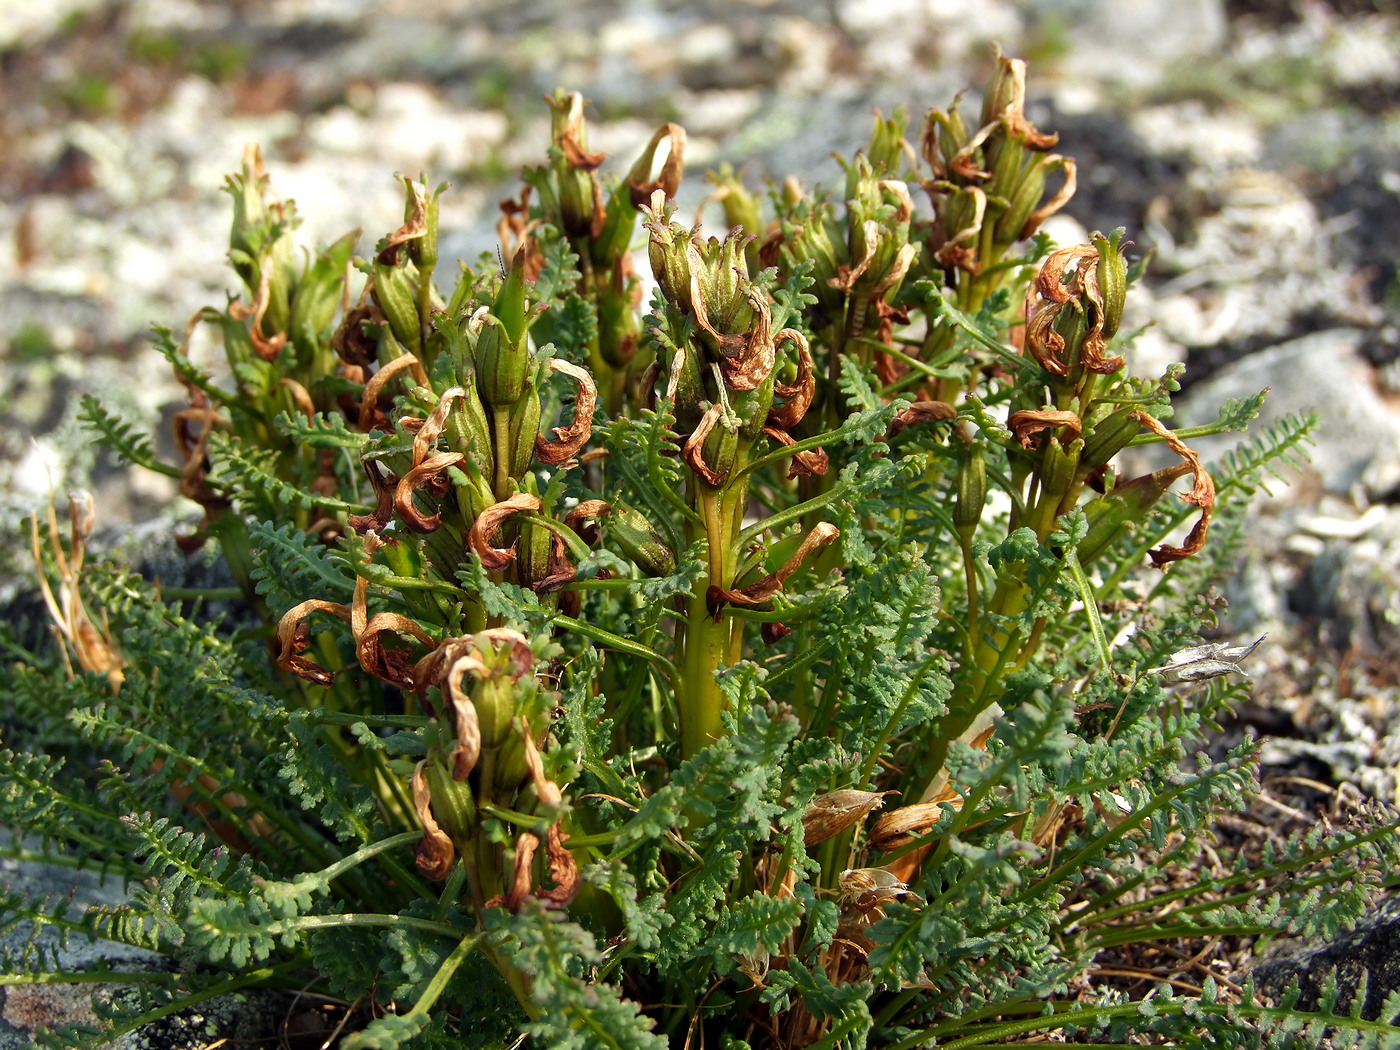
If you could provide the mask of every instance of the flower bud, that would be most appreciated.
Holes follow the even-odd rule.
[[[251,291],[255,291],[258,283],[257,261],[266,247],[269,219],[265,196],[268,181],[258,146],[250,145],[244,149],[242,161],[243,174],[227,177],[224,188],[233,198],[233,217],[230,235],[230,263]]]
[[[1024,60],[1013,59],[997,51],[997,70],[994,80],[984,96],[981,117],[981,125],[994,123],[1008,113],[1022,111],[1024,106],[1026,66]]]
[[[756,235],[762,233],[763,227],[758,199],[747,191],[740,176],[729,163],[723,163],[717,172],[710,172],[706,178],[717,187],[710,199],[718,201],[723,209],[726,227],[741,228],[748,233]]]

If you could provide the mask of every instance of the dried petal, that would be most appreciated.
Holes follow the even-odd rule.
[[[303,385],[289,377],[282,377],[279,381],[279,385],[289,391],[298,409],[307,416],[308,420],[314,420],[317,411],[309,393]]]
[[[459,452],[443,452],[429,457],[415,466],[398,481],[394,493],[394,506],[406,526],[413,532],[426,533],[436,530],[441,522],[441,514],[424,515],[415,505],[413,497],[416,489],[433,484],[449,467],[457,466],[465,462],[465,456]]]
[[[659,189],[668,199],[675,197],[683,174],[686,133],[681,125],[668,122],[655,132],[645,149],[627,176],[627,181],[633,205],[639,207],[648,201]],[[668,154],[656,179],[649,178],[656,151],[663,140],[669,143]]]
[[[1000,126],[999,122],[992,122],[984,125],[968,140],[948,162],[948,174],[957,176],[967,182],[983,182],[991,178],[991,173],[977,167],[975,153]]]
[[[1027,239],[1034,235],[1044,221],[1061,210],[1073,196],[1077,188],[1077,167],[1074,159],[1055,154],[1044,159],[1047,164],[1054,163],[1061,167],[1064,173],[1064,182],[1058,191],[1049,199],[1031,213],[1019,233],[1019,239]]]
[[[957,414],[956,408],[947,402],[939,401],[917,401],[896,413],[890,427],[888,437],[894,437],[906,427],[924,423],[954,419]]]
[[[537,436],[534,443],[535,458],[548,465],[560,465],[575,456],[590,437],[592,418],[596,401],[596,386],[592,377],[586,370],[558,358],[551,358],[548,363],[551,370],[573,377],[580,386],[575,401],[573,422],[566,427],[554,427],[551,432],[557,440],[553,442],[547,440],[542,436]]]
[[[484,678],[488,673],[478,651],[474,649],[453,661],[441,685],[443,694],[451,705],[456,739],[451,754],[453,765],[452,775],[455,780],[465,780],[475,767],[479,757],[482,743],[479,717],[470,696],[461,690],[461,680],[468,672]]]
[[[822,522],[814,526],[797,550],[778,570],[742,588],[734,590],[711,586],[707,595],[707,605],[712,615],[717,616],[725,603],[749,605],[759,604],[770,599],[781,590],[786,580],[796,572],[811,554],[833,542],[840,534],[839,529],[827,522]]]
[[[774,402],[767,415],[767,426],[786,432],[803,419],[814,397],[816,387],[813,361],[807,340],[801,332],[795,329],[787,328],[777,333],[773,339],[775,347],[789,340],[798,347],[798,374],[794,383],[789,385],[774,385]]]
[[[362,303],[347,311],[332,337],[331,345],[344,363],[353,366],[366,367],[376,360],[378,349],[377,342],[366,329],[366,323],[381,325],[387,321],[378,304]]]
[[[824,476],[829,468],[829,461],[825,449],[817,448],[794,453],[787,477],[791,479],[801,476]],[[788,448],[797,442],[787,433],[766,425],[761,432]]]
[[[359,532],[380,531],[386,527],[391,519],[394,506],[394,491],[399,478],[378,460],[365,459],[361,463],[376,496],[375,509],[368,515],[351,515],[346,519],[349,526]]]
[[[513,912],[517,910],[524,899],[530,895],[531,881],[531,870],[534,856],[539,844],[539,838],[531,832],[523,832],[517,838],[516,842],[513,877],[511,886],[499,905]]]
[[[491,542],[500,526],[509,518],[522,511],[537,512],[542,508],[539,498],[527,493],[518,493],[505,500],[497,503],[480,514],[472,525],[469,535],[469,544],[481,559],[483,566],[490,572],[501,572],[515,559],[514,548],[498,548],[491,546]]]
[[[375,260],[380,264],[392,266],[397,263],[399,253],[398,249],[405,243],[422,237],[427,231],[426,215],[428,203],[427,188],[425,184],[412,180],[405,179],[414,199],[411,213],[402,226],[388,236],[384,247]]]
[[[771,310],[763,297],[751,288],[747,294],[748,301],[755,313],[755,318],[747,333],[724,336],[708,327],[708,321],[701,321],[703,311],[697,308],[697,320],[718,340],[720,357],[718,364],[726,386],[731,390],[741,392],[755,389],[767,380],[773,369],[776,355],[774,342],[771,332]]]
[[[443,392],[433,410],[417,429],[412,446],[412,463],[415,467],[426,460],[435,449],[438,439],[445,428],[447,419],[454,401],[463,400],[467,397],[466,391],[460,386],[453,386]]]
[[[838,903],[843,911],[865,912],[891,901],[917,900],[919,896],[908,890],[907,885],[889,870],[882,868],[862,868],[843,871],[839,877],[840,897]]]
[[[838,275],[828,280],[828,285],[838,291],[849,293],[869,267],[874,258],[879,242],[881,227],[873,220],[865,220],[862,224],[862,233],[861,242],[865,246],[861,257],[853,267],[848,263],[842,264],[838,271]]]
[[[1154,417],[1142,410],[1134,413],[1145,427],[1162,437],[1169,448],[1180,457],[1193,473],[1193,485],[1189,492],[1179,495],[1185,502],[1201,508],[1201,514],[1182,547],[1164,545],[1149,553],[1153,564],[1159,568],[1198,553],[1204,546],[1215,506],[1216,494],[1213,479],[1201,464],[1198,455]]]
[[[276,333],[269,338],[262,332],[262,324],[271,299],[271,282],[276,266],[267,264],[262,267],[259,287],[251,305],[246,305],[236,300],[229,305],[228,314],[236,320],[251,320],[249,334],[255,352],[266,361],[275,361],[287,340],[285,333]]]
[[[564,838],[557,819],[547,831],[547,849],[549,857],[551,877],[556,884],[554,888],[541,894],[543,898],[562,904],[570,903],[577,894],[580,883],[576,861],[563,844]],[[523,735],[524,757],[538,798],[545,806],[560,807],[563,801],[559,786],[545,776],[541,754],[532,736],[528,732]]]
[[[289,609],[279,620],[277,631],[279,654],[276,662],[277,666],[307,680],[328,687],[333,681],[333,674],[313,661],[300,655],[309,646],[309,628],[305,621],[314,612],[327,612],[348,623],[352,620],[351,610],[342,604],[319,599],[309,599]]]
[[[409,369],[413,371],[415,381],[422,386],[428,386],[428,378],[418,358],[411,354],[406,354],[380,367],[367,383],[362,398],[358,423],[361,430],[371,430],[371,425],[380,392],[390,379],[402,371]]]
[[[958,810],[962,804],[962,796],[950,788],[945,788],[938,796],[927,801],[898,808],[882,814],[870,830],[869,842],[872,847],[883,852],[888,852],[906,845],[928,834],[931,830],[946,814],[945,805]]]
[[[591,528],[585,525],[588,520],[596,520],[608,515],[612,509],[606,501],[594,499],[582,501],[567,513],[563,523],[587,543],[595,543],[598,537],[596,526]]]
[[[450,872],[455,854],[455,848],[451,839],[439,826],[431,810],[431,796],[425,771],[426,761],[419,761],[415,767],[411,780],[414,806],[425,834],[417,849],[415,861],[418,868],[425,877],[435,882],[444,880]]]
[[[703,456],[703,444],[721,415],[721,405],[712,405],[705,413],[684,444],[682,450],[682,458],[699,477],[712,487],[720,488],[725,480],[724,476],[710,468],[705,462]]]
[[[1021,410],[1012,414],[1007,421],[1008,426],[1023,448],[1031,448],[1034,443],[1034,435],[1046,429],[1065,427],[1067,431],[1061,438],[1062,443],[1079,438],[1082,428],[1082,420],[1076,413],[1049,409],[1042,410]]]

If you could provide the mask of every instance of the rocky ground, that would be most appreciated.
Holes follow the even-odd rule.
[[[1251,661],[1256,697],[1241,721],[1270,733],[1271,792],[1284,807],[1340,806],[1349,793],[1400,803],[1400,362],[1400,5],[1391,0],[908,0],[706,0],[539,0],[527,5],[501,0],[68,0],[0,6],[0,526],[8,536],[53,484],[92,486],[106,526],[148,522],[172,497],[162,478],[127,476],[91,449],[72,417],[80,393],[97,392],[122,413],[151,425],[178,405],[178,389],[148,345],[151,323],[179,328],[198,307],[224,297],[228,200],[219,190],[247,142],[260,142],[276,191],[300,202],[306,242],[325,242],[357,226],[371,240],[397,225],[402,205],[395,170],[454,182],[442,213],[443,255],[473,258],[493,248],[497,200],[514,193],[513,172],[540,158],[549,136],[542,95],[564,85],[591,98],[592,143],[625,163],[661,121],[675,118],[688,128],[689,204],[704,196],[698,173],[723,160],[743,161],[752,182],[775,172],[832,177],[831,150],[849,152],[867,136],[869,109],[906,104],[916,115],[986,77],[994,42],[1030,60],[1035,123],[1061,131],[1061,151],[1079,159],[1080,191],[1055,232],[1066,239],[1121,224],[1153,262],[1130,302],[1144,331],[1134,355],[1144,369],[1188,363],[1186,421],[1213,416],[1219,400],[1272,386],[1269,414],[1317,410],[1323,419],[1312,464],[1259,503],[1231,592],[1230,639],[1270,635]]]

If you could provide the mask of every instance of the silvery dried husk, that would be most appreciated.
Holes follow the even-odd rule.
[[[872,827],[869,838],[871,846],[885,852],[900,848],[928,834],[944,815],[944,805],[960,810],[963,800],[961,795],[949,788],[945,788],[939,795],[928,801],[901,807],[883,814]]]
[[[867,814],[881,807],[886,793],[864,791],[856,789],[838,789],[813,799],[802,818],[804,830],[804,846],[810,848],[833,837],[862,820]]]

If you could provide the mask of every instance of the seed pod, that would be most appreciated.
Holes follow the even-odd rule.
[[[954,524],[959,531],[970,537],[982,520],[987,494],[987,480],[985,460],[982,447],[979,443],[970,443],[965,450],[965,455],[960,464],[957,480],[957,493],[953,516]]]
[[[438,759],[431,757],[419,766],[425,770],[425,777],[432,801],[432,809],[439,825],[457,844],[470,839],[475,824],[476,810],[473,794],[467,781],[455,779],[447,766]]]
[[[511,478],[521,478],[527,474],[535,452],[536,442],[539,437],[541,414],[540,398],[532,386],[510,407],[508,424],[510,450],[497,450],[497,456],[509,455],[508,468]]]
[[[701,404],[707,399],[700,363],[700,352],[688,342],[685,346],[675,353],[672,360],[666,363],[669,370],[667,385],[667,396],[673,399],[674,411],[678,426],[683,430],[692,430],[697,426],[705,411]]]
[[[514,405],[523,394],[528,368],[528,348],[524,343],[512,344],[504,326],[495,316],[487,316],[478,340],[475,355],[480,396],[485,404],[494,407],[506,407]]]
[[[1135,528],[1157,502],[1179,478],[1192,472],[1187,464],[1179,464],[1117,485],[1112,491],[1090,502],[1085,508],[1089,529],[1076,550],[1081,563],[1086,565],[1105,551],[1118,536]]]
[[[523,394],[529,374],[528,315],[526,306],[524,273],[525,255],[524,250],[517,252],[510,269],[484,321],[477,343],[476,358],[479,391],[483,401],[490,406],[513,405]]]
[[[1063,446],[1057,437],[1051,436],[1046,444],[1041,463],[1037,471],[1040,479],[1042,493],[1057,496],[1067,493],[1074,479],[1083,443],[1082,439],[1076,439]]]
[[[1010,191],[1007,208],[997,217],[994,229],[994,238],[998,243],[1009,244],[1019,239],[1026,223],[1040,202],[1045,190],[1047,165],[1043,163],[1041,158],[1037,157],[1020,176]]]
[[[473,370],[468,375],[464,384],[465,393],[448,418],[448,435],[452,446],[470,454],[474,453],[480,458],[490,458],[492,448],[491,427],[486,413],[476,389],[476,376]]]
[[[608,517],[608,533],[631,561],[650,577],[670,576],[674,571],[676,563],[675,554],[666,544],[660,532],[653,527],[646,515],[637,509],[615,503]]]
[[[802,818],[804,830],[804,845],[809,848],[831,838],[859,822],[871,812],[881,807],[886,793],[862,791],[855,789],[839,789],[814,798]]]
[[[759,386],[752,390],[731,392],[730,397],[731,407],[741,421],[738,431],[738,437],[745,442],[751,442],[757,439],[766,424],[773,401],[775,385],[775,371],[770,368],[767,376]]]
[[[1120,227],[1108,239],[1098,232],[1091,236],[1091,241],[1098,252],[1097,283],[1102,302],[1103,319],[1102,335],[1105,340],[1111,339],[1119,328],[1126,298],[1127,282],[1127,262],[1120,249],[1125,230]]]
[[[417,354],[421,351],[421,332],[417,301],[418,287],[418,271],[410,261],[401,266],[375,262],[372,266],[374,300],[384,314],[395,337],[410,352]]]
[[[1079,470],[1091,472],[1108,464],[1141,430],[1141,424],[1131,408],[1125,408],[1114,412],[1101,419],[1089,429],[1080,458]]]
[[[899,106],[891,117],[886,118],[877,110],[875,114],[873,130],[866,153],[872,166],[877,173],[895,175],[904,161],[906,144],[904,138],[909,118],[903,108]]]
[[[513,732],[504,739],[496,752],[494,771],[494,789],[498,791],[513,792],[529,781],[531,774],[526,758],[524,741],[519,734]]]
[[[587,149],[587,129],[583,113],[584,99],[580,94],[559,92],[546,100],[551,110],[551,133],[557,154],[552,153],[551,169],[554,174],[562,229],[567,236],[576,237],[588,234],[594,227],[597,180],[594,173],[605,157],[600,153],[590,153]]]
[[[738,438],[736,433],[721,425],[715,426],[721,417],[722,409],[720,405],[713,405],[706,412],[683,446],[682,457],[696,475],[705,483],[714,488],[721,488],[727,480],[737,453]]]
[[[382,544],[378,549],[385,561],[396,575],[407,578],[418,578],[422,570],[422,558],[416,546],[412,543],[385,536]]]
[[[546,527],[526,521],[520,523],[520,531],[516,546],[519,581],[524,585],[533,587],[549,576],[552,549],[555,541],[555,533]],[[538,496],[534,475],[527,472],[521,478],[523,491],[531,495]]]

